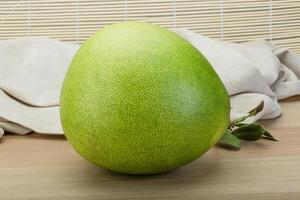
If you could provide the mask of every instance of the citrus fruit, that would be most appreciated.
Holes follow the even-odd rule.
[[[60,110],[63,129],[69,142],[77,152],[89,161],[106,169],[121,173],[132,174],[155,174],[175,169],[194,160],[208,150],[220,139],[229,121],[229,98],[226,90],[218,76],[204,56],[188,42],[173,32],[155,25],[141,22],[126,22],[108,26],[95,33],[82,45],[72,60],[64,81],[61,95]]]

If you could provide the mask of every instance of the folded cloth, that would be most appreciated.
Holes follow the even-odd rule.
[[[63,134],[59,114],[59,96],[62,82],[67,69],[72,58],[80,45],[61,42],[53,39],[37,37],[31,37],[0,41],[0,137],[5,131],[20,134],[25,134],[32,131],[47,134]],[[192,32],[186,29],[172,29],[172,30],[195,46],[208,60],[216,71],[222,80],[231,97],[231,120],[235,119],[246,114],[255,107],[262,101],[264,101],[264,109],[256,116],[247,119],[247,122],[253,122],[259,119],[268,119],[278,117],[282,112],[277,100],[300,94],[300,57],[286,48],[280,48],[267,41],[261,40],[241,44],[218,41]]]
[[[18,134],[25,134],[32,131],[49,134],[63,134],[59,116],[59,98],[61,86],[65,73],[72,58],[77,50],[79,45],[75,44],[68,44],[53,39],[35,37],[31,38],[22,38],[11,40],[0,41],[0,128],[0,136],[2,130]]]

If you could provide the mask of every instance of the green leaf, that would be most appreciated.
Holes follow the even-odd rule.
[[[264,101],[261,101],[255,108],[248,112],[251,116],[255,115],[263,110],[264,106]]]
[[[231,124],[235,126],[237,124],[245,120],[249,117],[251,116],[249,115],[245,115],[247,116],[243,116],[233,121],[232,122]]]
[[[237,124],[241,124],[241,122],[242,122],[248,118],[252,116],[254,116],[258,113],[262,111],[264,107],[264,101],[261,101],[255,108],[248,112],[248,115],[243,116],[235,120],[230,123],[229,127],[237,126]]]
[[[238,123],[233,125],[236,127],[241,127],[249,124],[242,123]]]
[[[271,135],[266,129],[263,133],[263,136],[261,136],[265,139],[271,140],[274,141],[279,141]]]
[[[222,137],[219,141],[219,144],[226,146],[228,146],[232,148],[237,150],[240,149],[240,141],[236,136],[232,135],[228,129],[226,129],[223,136]]]
[[[261,125],[256,123],[251,123],[253,124],[247,124],[236,129],[232,131],[232,134],[236,136],[238,138],[242,140],[251,141],[255,141],[261,138],[262,138],[262,136],[265,131],[265,130]]]

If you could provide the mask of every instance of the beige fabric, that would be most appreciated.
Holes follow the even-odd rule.
[[[60,90],[64,75],[71,60],[78,47],[76,44],[66,44],[56,40],[45,38],[35,37],[37,38],[22,38],[11,40],[0,41],[0,127],[6,131],[21,134],[25,134],[33,130],[40,133],[62,134],[62,130],[59,118],[59,110],[58,106],[59,100]]]
[[[0,134],[3,130],[19,134],[25,134],[33,130],[36,132],[48,134],[63,134],[59,117],[59,94],[64,75],[72,58],[79,45],[61,42],[53,39],[34,37],[32,38],[21,38],[13,40],[0,41]],[[185,29],[172,29],[177,33],[190,42],[204,54],[217,72],[225,85],[231,97],[232,110],[231,115],[231,120],[245,114],[263,100],[265,104],[264,110],[256,116],[248,120],[249,122],[261,119],[275,118],[281,114],[281,109],[277,100],[300,94],[300,57],[292,52],[286,49],[279,48],[269,42],[263,40],[242,44],[223,42],[200,35]]]

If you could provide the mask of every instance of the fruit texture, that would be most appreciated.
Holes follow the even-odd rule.
[[[221,81],[204,56],[189,43],[173,32],[155,25],[141,22],[126,22],[109,26],[97,32],[92,36],[80,47],[71,64],[64,80],[61,96],[61,118],[64,131],[68,140],[77,152],[92,163],[115,172],[131,174],[155,174],[175,169],[194,160],[208,150],[220,139],[229,121],[229,97]]]

